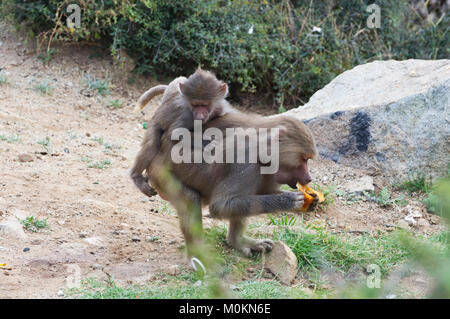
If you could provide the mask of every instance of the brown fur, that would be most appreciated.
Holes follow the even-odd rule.
[[[186,163],[168,165],[171,161],[171,149],[175,142],[170,140],[170,135],[164,133],[160,151],[148,169],[150,180],[157,190],[174,205],[180,218],[181,227],[185,236],[188,252],[201,238],[201,234],[193,231],[193,227],[190,223],[201,226],[201,205],[209,205],[210,212],[213,217],[231,220],[228,238],[228,242],[247,256],[256,251],[270,250],[273,243],[269,240],[255,240],[244,236],[247,217],[254,215],[300,209],[303,204],[303,195],[298,192],[288,192],[280,191],[280,184],[294,185],[299,180],[306,184],[310,181],[307,165],[307,159],[314,157],[317,153],[312,135],[308,128],[299,120],[284,116],[273,118],[267,118],[251,114],[236,114],[230,113],[207,123],[203,129],[215,127],[223,131],[227,128],[238,127],[246,128],[251,127],[280,128],[280,167],[278,173],[270,175],[264,175],[260,173],[261,163],[222,164],[216,163],[211,164],[201,163],[194,164]],[[166,169],[170,171],[172,177],[179,182],[180,187],[175,191],[168,186]]]
[[[209,106],[209,112],[207,117],[203,119],[203,123],[233,111],[230,105],[225,99],[227,89],[226,84],[217,80],[213,73],[199,69],[187,79],[184,77],[178,77],[167,86],[164,90],[164,95],[161,104],[153,116],[150,122],[140,150],[136,158],[130,175],[138,189],[149,197],[156,194],[155,190],[148,184],[148,179],[143,175],[143,171],[150,166],[154,157],[159,151],[162,135],[166,133],[170,136],[173,130],[179,128],[186,128],[190,130],[193,128],[195,106],[191,105],[191,101],[198,99]],[[142,95],[138,102],[138,107],[142,108],[156,95],[162,93],[163,86],[158,86],[149,90]]]

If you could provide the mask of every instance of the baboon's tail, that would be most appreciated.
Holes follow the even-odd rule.
[[[168,86],[166,85],[158,85],[154,87],[153,87],[145,92],[138,100],[137,103],[135,110],[139,111],[144,109],[145,107],[151,99],[158,95],[163,94]]]

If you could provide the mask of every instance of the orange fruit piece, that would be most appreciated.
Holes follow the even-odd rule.
[[[319,191],[314,190],[309,187],[306,185],[301,185],[298,181],[297,186],[298,190],[303,193],[304,197],[304,205],[302,206],[301,211],[307,211],[309,207],[313,202],[315,197],[311,194],[316,194],[317,198],[318,196],[319,203],[323,202],[325,199],[323,194]]]

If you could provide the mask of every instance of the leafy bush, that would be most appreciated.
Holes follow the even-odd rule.
[[[174,76],[192,73],[198,64],[216,71],[217,75],[231,84],[232,92],[236,96],[238,91],[263,93],[280,106],[292,106],[306,102],[311,95],[340,73],[356,65],[378,59],[404,59],[413,58],[432,59],[449,57],[449,20],[447,16],[433,22],[421,18],[406,0],[395,1],[385,0],[376,1],[381,9],[381,29],[367,29],[366,21],[370,13],[365,10],[372,0],[317,1],[295,0],[278,1],[270,0],[259,1],[237,0],[233,1],[213,0],[198,1],[180,0],[167,1],[159,0],[129,0],[77,1],[39,0],[28,2],[18,0],[4,0],[1,6],[2,12],[14,20],[17,25],[25,26],[34,35],[38,35],[39,43],[49,50],[51,40],[100,42],[109,47],[113,55],[119,54],[123,48],[136,60],[136,72]],[[81,28],[70,29],[65,22],[68,15],[65,9],[68,4],[78,2],[81,8]]]

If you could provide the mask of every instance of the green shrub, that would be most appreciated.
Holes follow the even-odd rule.
[[[110,48],[114,56],[123,48],[136,60],[136,72],[172,76],[192,73],[199,63],[206,68],[215,70],[218,76],[231,84],[234,95],[239,91],[263,93],[280,106],[293,106],[307,101],[311,95],[340,73],[357,65],[377,59],[402,59],[415,58],[430,59],[445,58],[449,56],[449,16],[430,22],[419,17],[407,0],[394,1],[382,0],[376,2],[381,8],[381,29],[367,29],[366,20],[370,14],[365,8],[374,0],[314,1],[299,0],[275,1],[270,0],[258,1],[238,0],[232,1],[210,0],[201,1],[179,0],[168,1],[158,0],[131,0],[75,1],[39,0],[28,2],[17,0],[4,0],[1,5],[2,13],[11,17],[18,25],[26,27],[32,35],[38,35],[39,43],[45,48],[50,48],[50,40],[99,42]],[[67,14],[65,8],[67,4],[78,2],[81,8],[81,28],[70,29],[65,23]],[[320,27],[321,32],[312,32],[313,26]]]

